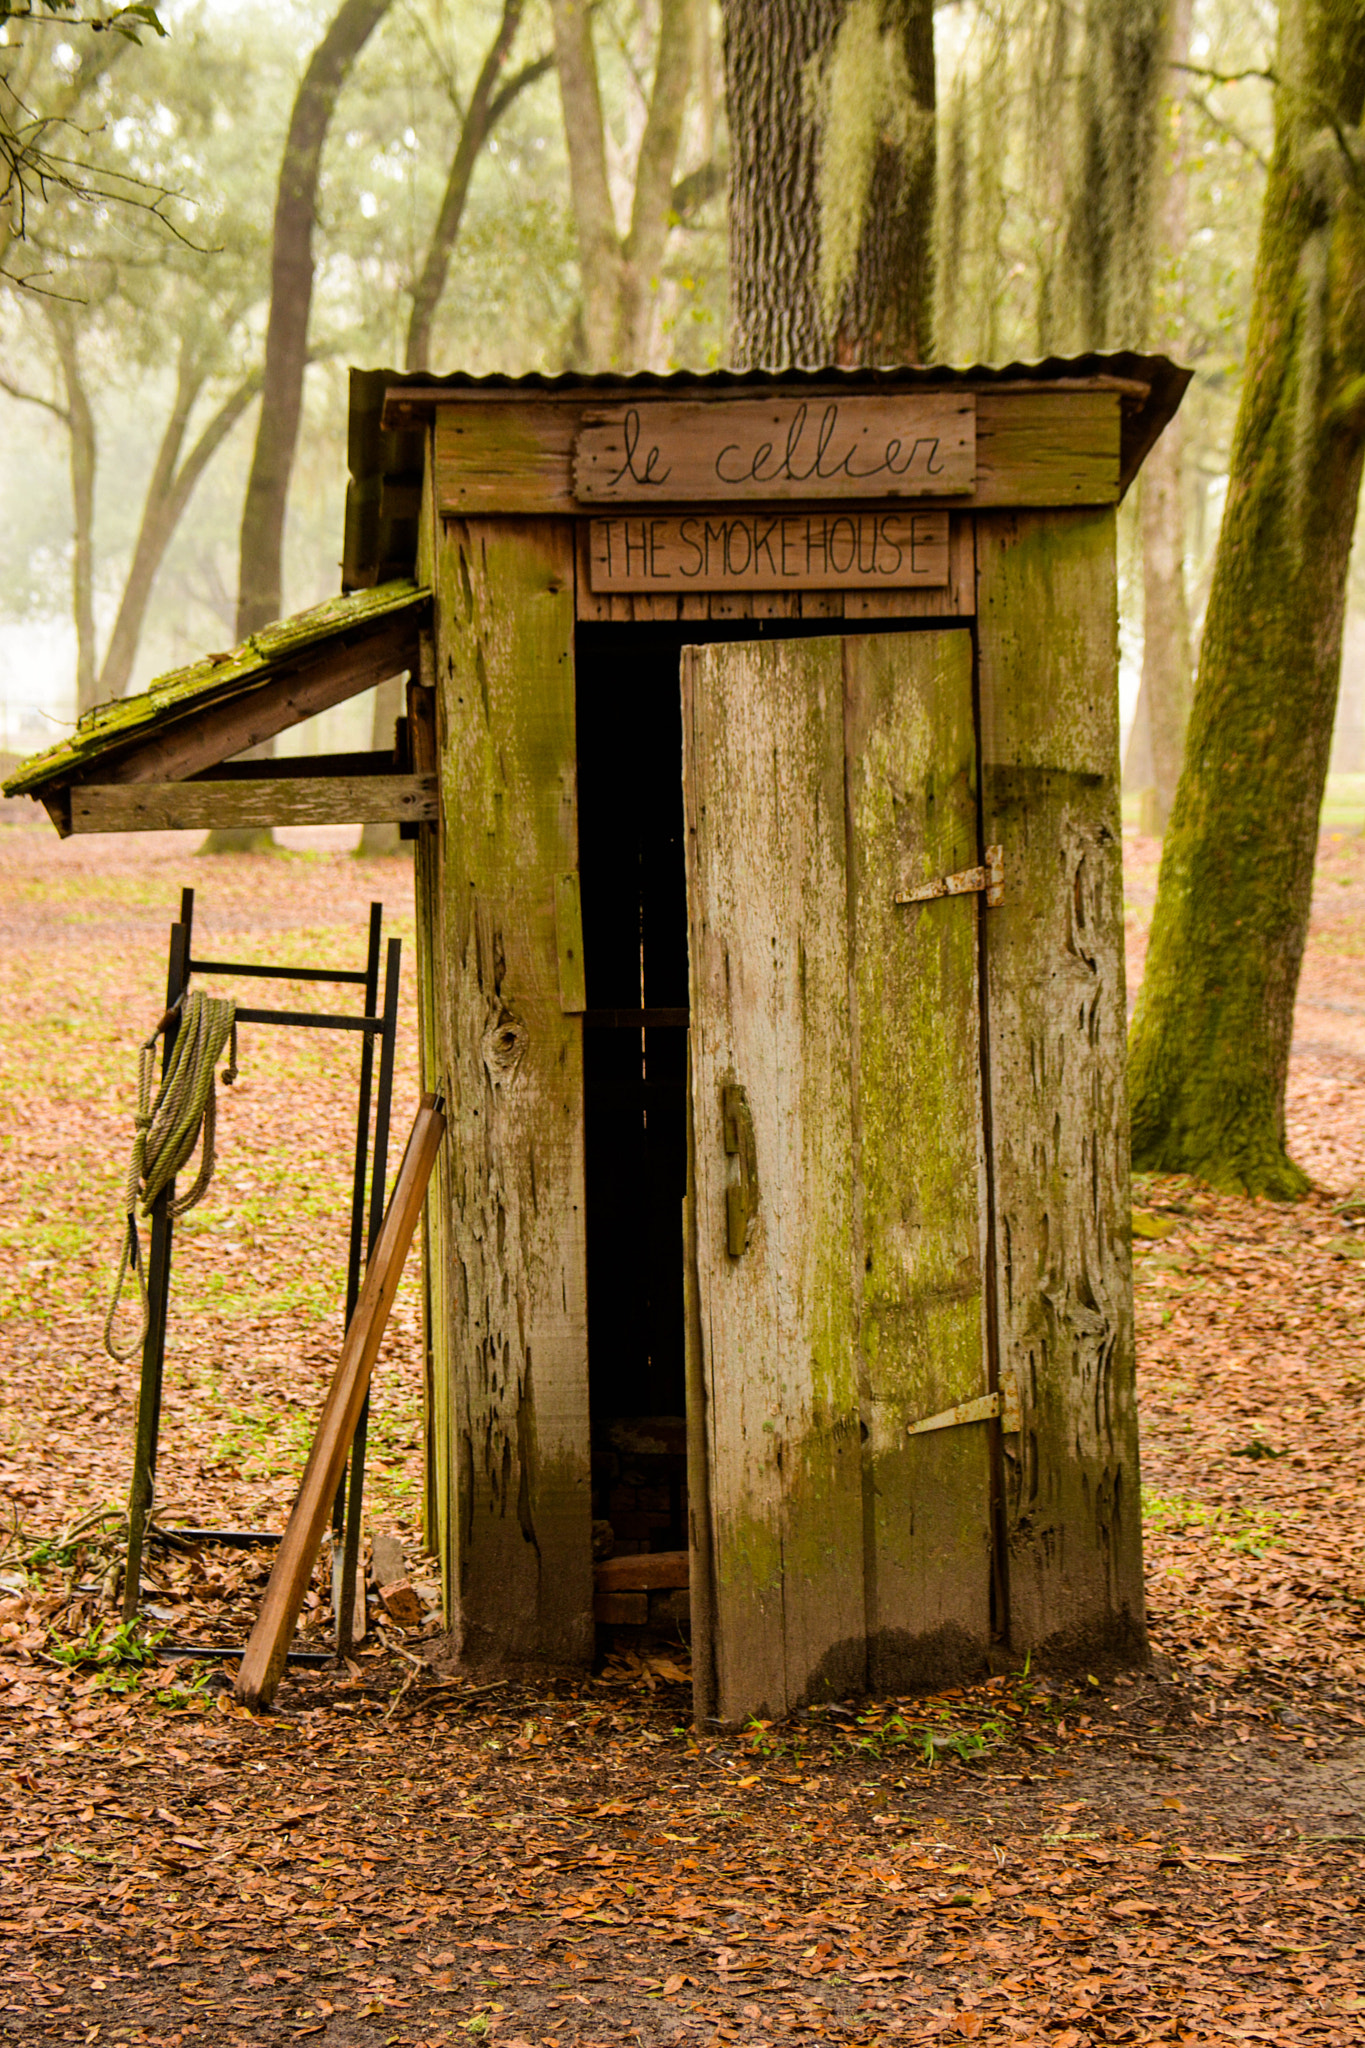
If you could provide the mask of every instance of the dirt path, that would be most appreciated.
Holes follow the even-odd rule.
[[[179,844],[108,848],[0,826],[0,1172],[0,1494],[17,1526],[0,1577],[0,1766],[10,1790],[0,1843],[0,2039],[159,2044],[526,2044],[970,2040],[990,2042],[1365,2042],[1365,1760],[1364,1263],[1365,1111],[1365,845],[1325,843],[1291,1085],[1292,1144],[1323,1190],[1292,1211],[1216,1198],[1179,1182],[1146,1183],[1138,1197],[1167,1234],[1138,1249],[1138,1284],[1148,1564],[1156,1675],[1060,1686],[1038,1671],[940,1698],[861,1703],[698,1742],[675,1659],[537,1687],[440,1682],[421,1659],[431,1629],[380,1628],[345,1677],[291,1674],[268,1720],[237,1711],[217,1666],[120,1667],[53,1661],[108,1633],[97,1540],[39,1559],[36,1545],[124,1494],[134,1381],[98,1348],[135,1046],[157,1010],[167,921],[188,878],[216,952],[349,961],[376,892],[411,935],[407,869],[332,856],[198,863]],[[259,1033],[244,1043],[243,1082],[224,1110],[223,1188],[186,1222],[179,1259],[163,1485],[200,1517],[277,1527],[337,1339],[351,1055]],[[415,1571],[420,1446],[416,1303],[408,1295],[380,1368],[375,1516],[406,1541]],[[175,1630],[239,1630],[252,1610],[255,1564],[223,1553],[158,1569],[158,1598]],[[1139,969],[1155,872],[1151,847],[1129,848],[1131,968]]]

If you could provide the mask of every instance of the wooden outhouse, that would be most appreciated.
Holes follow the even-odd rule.
[[[65,830],[251,818],[401,816],[416,838],[423,1080],[443,1089],[451,1123],[426,1221],[429,1529],[465,1657],[581,1664],[594,1654],[594,1522],[611,1522],[617,1551],[688,1550],[699,1711],[726,1720],[835,1694],[959,1680],[999,1655],[1145,1656],[1131,1297],[1119,792],[1115,509],[1187,382],[1165,359],[1131,354],[990,369],[595,378],[353,377],[345,599],[107,713],[11,784],[41,794]],[[402,665],[413,674],[394,754],[269,779],[215,762]]]

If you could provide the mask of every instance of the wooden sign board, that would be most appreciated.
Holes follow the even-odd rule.
[[[975,395],[956,393],[677,402],[624,405],[584,412],[573,450],[574,493],[580,502],[654,503],[845,499],[870,501],[972,493],[976,484]]]
[[[793,512],[711,508],[690,516],[623,515],[589,521],[589,580],[594,593],[942,587],[949,582],[948,521],[947,511]]]

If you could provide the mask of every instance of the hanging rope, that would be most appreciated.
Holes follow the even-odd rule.
[[[169,1214],[176,1219],[195,1206],[207,1192],[216,1160],[216,1064],[230,1038],[232,1047],[222,1081],[229,1086],[237,1079],[236,1004],[232,998],[215,998],[196,991],[183,995],[140,1047],[135,1135],[125,1194],[126,1225],[120,1262],[104,1330],[105,1349],[117,1362],[127,1363],[144,1345],[149,1325],[148,1291],[136,1220],[138,1209],[147,1217],[159,1195],[191,1157],[202,1131],[203,1145],[198,1173],[189,1191],[171,1202]],[[114,1340],[113,1325],[129,1270],[137,1280],[141,1306],[141,1329],[136,1344],[120,1350]],[[168,1068],[154,1105],[152,1088],[157,1042],[179,1012],[180,1026]]]

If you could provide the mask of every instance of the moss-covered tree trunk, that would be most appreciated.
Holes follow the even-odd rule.
[[[933,0],[723,0],[730,155],[730,354],[735,366],[925,361],[930,357],[934,298],[935,100]]]
[[[1196,1174],[1219,1186],[1291,1199],[1308,1185],[1285,1151],[1284,1090],[1338,682],[1346,574],[1365,446],[1365,154],[1356,132],[1365,99],[1365,4],[1360,0],[1282,0],[1277,65],[1275,148],[1265,196],[1243,391],[1183,771],[1165,844],[1146,975],[1132,1024],[1130,1070],[1134,1165]]]

